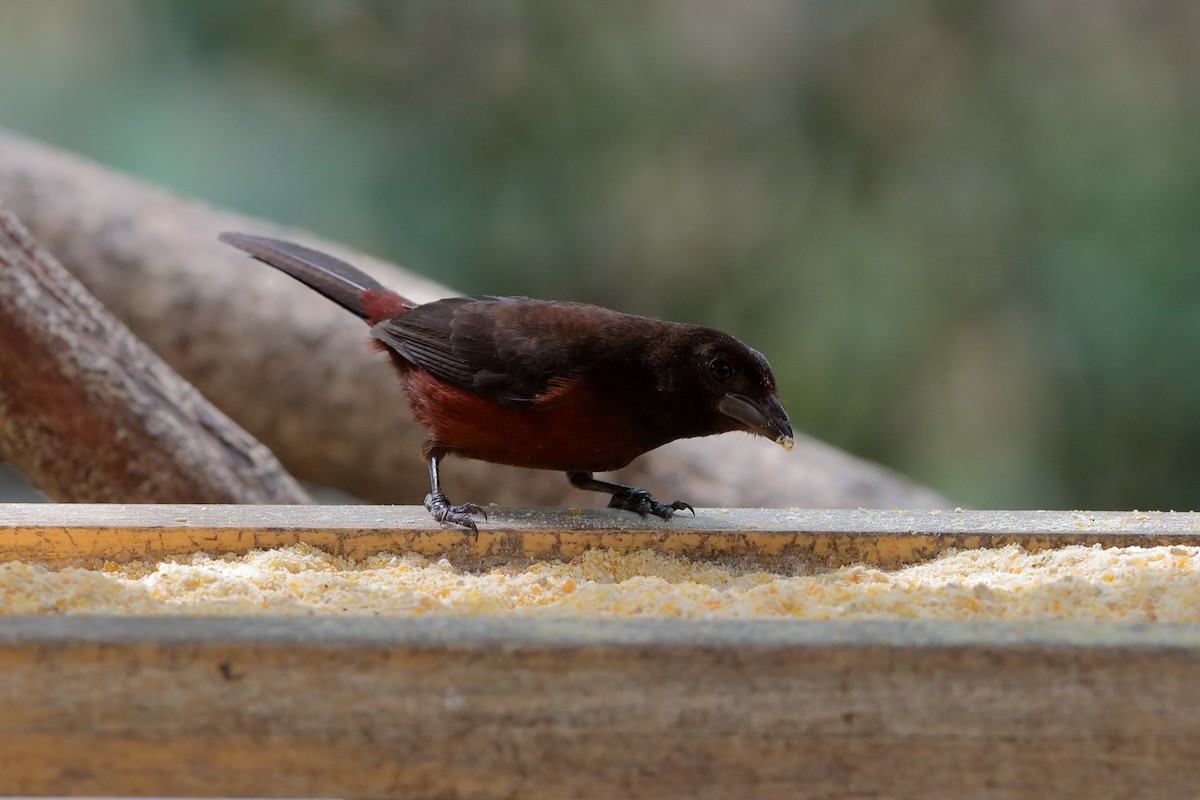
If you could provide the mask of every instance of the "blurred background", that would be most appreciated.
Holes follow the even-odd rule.
[[[1200,497],[1200,6],[1189,1],[1017,0],[1004,3],[661,0],[433,2],[368,0],[0,0],[0,124],[222,206],[303,227],[378,254],[464,291],[576,299],[725,328],[769,355],[796,428],[904,472],[965,505],[989,507],[1193,509]]]

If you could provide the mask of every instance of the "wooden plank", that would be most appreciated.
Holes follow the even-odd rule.
[[[698,509],[696,517],[684,514],[667,521],[605,509],[492,509],[478,536],[434,522],[422,508],[409,506],[248,506],[0,504],[0,559],[30,560],[51,565],[85,564],[103,560],[155,559],[195,552],[236,552],[303,542],[343,556],[361,557],[384,551],[414,552],[471,566],[513,559],[570,559],[591,548],[605,547],[624,552],[649,549],[697,558],[736,558],[784,568],[797,564],[835,566],[859,562],[888,567],[925,560],[948,548],[996,547],[1015,542],[1033,551],[1070,544],[1115,546],[1200,543],[1200,513],[1187,512],[945,511]]]
[[[0,794],[416,798],[1069,797],[1187,796],[1200,753],[1200,626],[1105,623],[994,623],[469,619],[0,617]],[[0,555],[51,563],[233,551],[303,541],[347,556],[408,549],[469,564],[514,557],[568,558],[589,547],[650,548],[702,557],[737,557],[777,564],[793,562],[902,564],[929,558],[946,547],[1170,544],[1200,542],[1200,515],[1167,513],[831,511],[712,509],[664,523],[612,511],[496,510],[478,537],[434,524],[421,508],[329,507],[0,505]]]
[[[0,794],[469,798],[586,798],[1071,797],[1190,796],[1200,752],[1200,628],[1132,625],[579,621],[487,620],[0,618]]]

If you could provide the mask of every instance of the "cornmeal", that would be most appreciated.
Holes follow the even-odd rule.
[[[840,619],[1036,620],[1065,619],[1200,622],[1200,547],[1112,548],[1072,546],[1032,554],[1015,545],[992,550],[949,551],[930,562],[891,571],[856,565],[813,575],[785,576],[765,571],[700,562],[645,551],[631,554],[596,549],[566,564],[552,561],[473,572],[417,556],[381,554],[359,561],[336,557],[304,544],[234,556],[196,555],[167,563],[108,563],[98,570],[71,568],[54,571],[23,562],[0,563],[0,614],[274,615],[469,616],[492,614],[547,617],[630,617]]]

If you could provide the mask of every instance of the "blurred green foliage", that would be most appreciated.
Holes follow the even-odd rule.
[[[357,0],[0,0],[0,124],[233,208],[308,228],[377,252],[462,290],[578,299],[724,327],[769,354],[797,428],[898,468],[965,503],[981,506],[1195,508],[1200,484],[1200,3],[1028,0],[1001,3],[630,0],[614,2],[392,2]]]

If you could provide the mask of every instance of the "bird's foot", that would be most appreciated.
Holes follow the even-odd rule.
[[[664,519],[670,519],[676,511],[687,509],[695,515],[694,509],[690,504],[677,500],[670,504],[664,504],[656,500],[647,490],[635,488],[627,488],[613,494],[608,505],[611,508],[616,508],[635,512],[644,517],[649,513]]]
[[[452,505],[444,494],[439,492],[429,494],[425,497],[424,505],[437,522],[459,525],[467,528],[478,534],[477,526],[471,515],[482,515],[486,521],[487,515],[483,508],[474,503],[467,503],[459,505]]]

